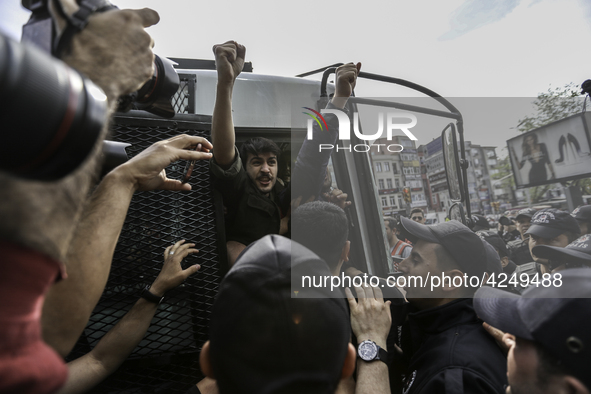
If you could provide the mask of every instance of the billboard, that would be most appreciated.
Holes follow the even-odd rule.
[[[518,188],[524,188],[591,176],[591,138],[589,134],[589,127],[591,123],[591,112],[586,112],[571,116],[523,134],[507,141],[508,148],[515,181]]]

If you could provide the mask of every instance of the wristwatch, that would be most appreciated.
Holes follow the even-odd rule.
[[[141,295],[140,296],[146,300],[153,303],[159,304],[163,301],[164,297],[165,296],[159,297],[155,295],[149,291],[151,285],[147,285],[142,291]]]
[[[373,341],[369,340],[365,340],[358,345],[358,356],[363,360],[369,362],[377,360],[383,361],[384,363],[388,364],[388,354],[386,350],[380,347]]]

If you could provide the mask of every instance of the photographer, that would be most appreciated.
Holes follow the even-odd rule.
[[[3,262],[0,272],[0,295],[4,301],[0,310],[0,393],[53,393],[66,382],[67,371],[61,356],[67,355],[84,328],[105,286],[115,245],[132,195],[137,190],[189,190],[190,186],[167,178],[163,169],[178,159],[196,160],[210,158],[211,143],[199,137],[181,136],[157,143],[106,176],[96,190],[82,213],[90,186],[94,184],[101,144],[107,132],[106,117],[101,121],[104,125],[83,161],[62,176],[40,182],[35,177],[23,178],[20,173],[1,169],[0,174],[0,199],[0,255]],[[104,90],[111,110],[119,96],[135,91],[152,75],[154,56],[151,49],[153,42],[144,29],[158,22],[158,13],[149,9],[137,10],[114,10],[90,15],[85,29],[73,35],[62,59]],[[12,114],[4,109],[1,115],[6,138],[20,134],[31,135],[31,142],[36,144],[49,130],[19,127]],[[30,53],[72,76],[77,74],[35,50],[9,43],[1,36],[0,49],[8,48]],[[62,9],[71,16],[79,7],[73,0],[63,0]],[[65,25],[55,12],[55,4],[51,2],[50,7],[60,27]],[[8,77],[20,77],[28,68],[17,68],[17,72]],[[201,153],[186,149],[202,143]],[[5,102],[15,98],[7,96],[3,90],[2,98]],[[8,146],[17,152],[22,146]],[[22,156],[26,157],[30,151],[23,149]],[[51,103],[49,98],[45,104],[49,107]]]

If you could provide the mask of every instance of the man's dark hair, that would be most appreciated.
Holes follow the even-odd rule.
[[[249,153],[255,156],[264,153],[273,153],[279,158],[281,150],[273,141],[266,138],[260,137],[255,137],[257,138],[252,138],[246,141],[241,145],[239,153],[242,161],[243,166],[246,168],[247,160]]]
[[[540,387],[547,387],[548,383],[553,376],[559,376],[568,374],[564,366],[559,359],[555,357],[546,351],[541,345],[536,342],[533,342],[535,348],[538,356],[538,360],[537,377],[538,383]]]
[[[331,203],[320,201],[316,201],[300,205],[292,214],[291,221],[292,239],[301,244],[309,249],[325,261],[332,271],[339,262],[341,253],[348,237],[348,220],[344,211],[337,206]]]
[[[570,231],[566,231],[568,232],[562,233],[567,236],[568,241],[569,245],[571,243],[581,236],[581,234],[576,234]]]
[[[410,215],[411,217],[413,213],[420,213],[424,216],[423,217],[425,216],[424,211],[420,208],[415,208],[411,210]]]
[[[397,227],[397,220],[394,218],[391,217],[387,217],[383,219],[385,223],[391,230],[395,230]]]

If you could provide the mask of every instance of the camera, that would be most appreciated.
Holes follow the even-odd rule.
[[[4,127],[0,140],[0,170],[21,178],[38,181],[54,181],[62,178],[74,171],[93,151],[107,118],[108,108],[107,98],[102,90],[89,79],[51,55],[59,54],[66,50],[72,36],[85,27],[91,14],[117,8],[105,0],[80,0],[80,11],[72,16],[66,16],[59,1],[55,1],[56,8],[68,21],[68,26],[60,36],[55,31],[47,0],[23,0],[23,6],[33,12],[23,31],[23,43],[17,43],[0,32],[0,121]],[[178,90],[179,78],[170,61],[156,57],[153,77],[137,92],[119,99],[119,108],[127,110],[133,108],[145,110],[163,117],[172,117],[175,113],[170,97]],[[126,146],[112,141],[103,141],[103,174],[127,160]]]
[[[67,50],[71,37],[77,32],[83,30],[88,22],[88,18],[94,13],[103,12],[118,8],[106,0],[79,0],[80,9],[76,14],[69,16],[62,10],[60,0],[55,1],[56,9],[68,22],[66,29],[60,34],[56,33],[48,6],[48,0],[22,0],[22,5],[32,12],[30,19],[23,27],[22,42],[31,42],[46,52],[58,57]],[[131,109],[145,110],[159,116],[169,118],[174,116],[175,112],[171,102],[172,97],[176,92],[180,83],[179,77],[170,60],[155,55],[154,73],[151,79],[142,86],[138,91],[119,98],[118,111],[125,112]]]
[[[107,99],[102,90],[91,81],[63,63],[32,46],[18,43],[0,33],[0,119],[2,126],[2,133],[0,141],[0,168],[14,175],[28,179],[46,181],[56,180],[65,176],[79,166],[93,149],[100,135],[107,116]]]

